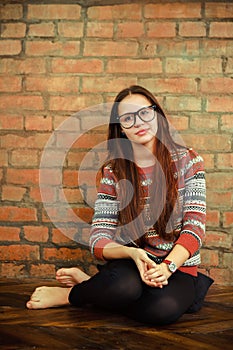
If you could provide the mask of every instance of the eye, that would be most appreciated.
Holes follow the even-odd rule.
[[[121,122],[126,123],[132,122],[134,118],[134,115],[132,114],[126,114],[126,115],[121,117]]]
[[[144,116],[150,114],[151,113],[151,109],[149,108],[145,108],[140,111],[140,115]]]

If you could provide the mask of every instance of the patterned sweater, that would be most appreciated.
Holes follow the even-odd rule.
[[[200,262],[200,250],[205,234],[206,202],[206,196],[205,177],[203,159],[192,149],[179,151],[178,154],[172,154],[174,169],[174,176],[178,178],[178,212],[173,223],[173,227],[177,233],[177,238],[172,241],[166,241],[158,235],[153,227],[148,226],[145,230],[145,245],[143,248],[153,260],[160,264],[176,244],[180,244],[190,252],[190,258],[178,269],[184,272],[196,276],[197,274],[197,267]],[[117,195],[117,180],[111,168],[106,166],[101,180],[95,205],[95,210],[93,218],[90,240],[90,247],[92,252],[97,259],[104,260],[103,251],[105,245],[113,241],[122,244],[129,244],[125,237],[118,234],[118,227],[119,201]],[[152,184],[151,175],[153,171],[153,167],[138,169],[141,177],[141,185],[146,188]]]

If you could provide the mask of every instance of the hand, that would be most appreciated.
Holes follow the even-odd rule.
[[[159,281],[159,279],[155,280],[153,277],[155,275],[151,272],[155,272],[158,265],[152,260],[149,258],[144,250],[139,248],[130,248],[130,256],[134,261],[139,271],[142,281],[148,285],[149,286],[154,287],[158,287],[162,288],[164,284],[164,283]],[[151,271],[149,274],[147,277],[147,273]],[[148,276],[152,276],[153,280]],[[161,279],[164,280],[164,278]]]
[[[171,275],[172,274],[168,269],[166,264],[164,263],[160,263],[162,264],[156,265],[156,266],[151,268],[146,272],[145,273],[145,279],[147,279],[158,284],[160,284],[161,289],[163,286],[168,284],[168,279]]]

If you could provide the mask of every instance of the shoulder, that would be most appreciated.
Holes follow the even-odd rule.
[[[204,162],[202,157],[192,148],[186,148],[188,149],[184,149],[178,150],[174,160],[176,166],[181,174],[186,174],[192,172],[204,171]]]

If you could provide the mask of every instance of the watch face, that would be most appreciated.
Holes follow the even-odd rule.
[[[175,272],[177,268],[175,263],[173,262],[172,262],[167,266],[169,266],[169,270],[172,272]]]

